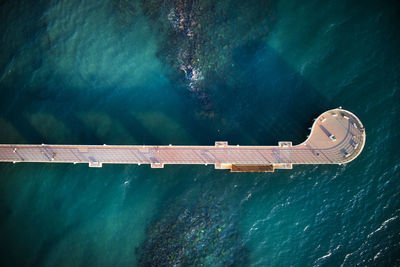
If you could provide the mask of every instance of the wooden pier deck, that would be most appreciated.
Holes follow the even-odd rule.
[[[11,162],[15,163],[26,162],[53,163],[88,163],[90,167],[100,167],[104,164],[150,164],[152,168],[162,168],[168,164],[191,164],[214,165],[216,169],[229,169],[233,172],[269,172],[275,169],[291,169],[294,164],[342,164],[354,160],[361,152],[365,144],[366,134],[362,123],[353,113],[339,108],[322,113],[314,122],[309,137],[303,143],[293,146],[290,141],[279,142],[278,146],[232,146],[225,142],[216,142],[214,146],[181,146],[129,145],[125,146],[119,145],[29,145],[7,144],[0,145],[0,162]]]

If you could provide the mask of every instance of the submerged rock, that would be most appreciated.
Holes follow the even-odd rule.
[[[171,72],[171,77],[176,81],[180,81],[191,97],[196,100],[201,109],[194,112],[201,118],[213,120],[218,116],[218,109],[212,100],[219,92],[214,92],[215,84],[226,83],[235,86],[237,76],[232,72],[233,54],[237,49],[254,40],[265,40],[268,33],[273,23],[273,7],[270,1],[252,0],[242,2],[240,8],[223,1],[204,0],[200,1],[194,0],[142,0],[142,10],[154,22],[155,31],[162,32],[165,39],[160,44],[160,50],[158,55],[167,65],[174,66],[175,72]]]
[[[248,253],[242,244],[237,226],[236,220],[232,215],[233,206],[230,207],[210,194],[203,194],[195,201],[189,203],[186,197],[180,198],[170,204],[164,209],[165,213],[151,224],[147,231],[147,238],[138,250],[138,266],[227,266],[234,265],[245,266],[248,259]]]

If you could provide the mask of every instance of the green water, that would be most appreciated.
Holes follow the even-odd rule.
[[[1,4],[0,105],[0,143],[109,144],[211,144],[220,140],[235,144],[254,144],[273,145],[284,139],[299,143],[305,139],[313,119],[325,110],[342,106],[358,115],[366,128],[367,143],[361,155],[354,161],[344,166],[297,166],[292,170],[282,170],[266,174],[234,174],[203,166],[167,166],[163,169],[152,169],[148,166],[105,165],[99,170],[83,165],[43,164],[0,164],[0,252],[3,266],[133,266],[137,265],[226,266],[310,266],[399,265],[400,228],[399,167],[399,100],[400,68],[399,5],[394,1],[237,1],[195,1],[197,30],[196,50],[187,37],[174,30],[167,17],[175,1],[102,1],[48,0],[44,1],[7,1]],[[203,73],[198,85],[200,93],[190,92],[189,81],[180,68],[182,51],[187,50],[198,59],[195,64]],[[202,97],[201,93],[207,94],[207,104]]]

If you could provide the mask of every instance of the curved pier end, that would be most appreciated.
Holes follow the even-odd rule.
[[[292,169],[294,164],[342,164],[354,160],[361,152],[365,144],[366,134],[363,126],[359,119],[351,112],[339,108],[327,111],[320,115],[313,123],[310,134],[306,141],[298,145],[292,146],[292,142],[279,142],[278,146],[248,146],[230,145],[224,141],[217,142],[212,146],[201,146],[129,145],[125,146],[115,145],[49,145],[45,144],[29,145],[12,144],[0,145],[0,162],[11,162],[15,163],[24,162],[59,163],[85,163],[92,167],[101,167],[105,164],[147,164],[154,168],[163,168],[167,165],[187,164],[213,165],[217,169],[228,169],[232,172],[272,172],[276,169]]]
[[[364,147],[366,140],[366,135],[364,127],[359,119],[352,113],[346,110],[339,108],[323,112],[314,122],[309,136],[305,142],[292,148],[301,149],[305,147],[313,151],[313,154],[317,157],[325,158],[326,162],[317,161],[321,164],[342,164],[347,163],[355,159],[360,154]]]

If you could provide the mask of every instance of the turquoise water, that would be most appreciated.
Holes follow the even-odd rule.
[[[259,144],[272,145],[284,139],[299,143],[305,139],[313,118],[328,109],[340,106],[357,114],[366,128],[367,143],[362,154],[354,161],[344,166],[297,166],[292,170],[283,170],[270,174],[233,174],[203,166],[169,166],[160,170],[142,166],[106,165],[101,169],[89,169],[87,165],[0,164],[0,251],[3,266],[75,266],[189,265],[220,266],[309,266],[400,265],[400,163],[398,159],[400,62],[399,5],[394,1],[243,1],[192,1],[196,26],[194,41],[174,28],[171,11],[178,1],[106,1],[48,0],[44,1],[9,1],[1,4],[0,101],[0,143],[109,144],[212,144],[217,140],[225,140],[232,144]],[[197,92],[189,85],[191,81],[179,67],[189,63],[201,71],[201,79],[195,82]],[[181,55],[187,50],[191,60]]]

